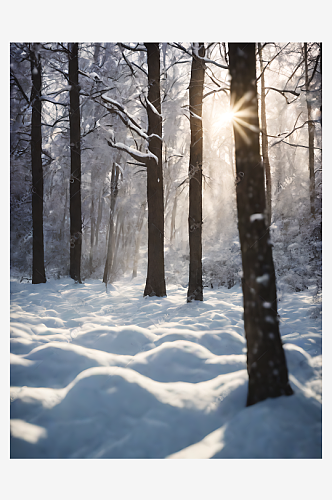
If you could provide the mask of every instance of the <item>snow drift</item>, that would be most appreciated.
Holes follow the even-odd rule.
[[[280,325],[294,396],[265,400],[249,408],[245,408],[247,391],[246,351],[242,315],[242,294],[240,286],[205,290],[205,302],[186,304],[186,288],[169,284],[166,298],[142,297],[144,277],[124,278],[106,289],[100,280],[88,280],[80,286],[69,279],[53,280],[39,286],[11,281],[11,458],[321,458],[321,322],[319,314],[311,315],[312,307],[318,308],[312,290],[284,295],[279,305]]]

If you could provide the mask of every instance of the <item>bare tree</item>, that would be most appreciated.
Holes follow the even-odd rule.
[[[146,284],[144,292],[144,296],[166,296],[166,291],[164,267],[164,209],[163,186],[162,155],[162,124],[160,90],[160,52],[158,43],[146,43],[148,70],[148,96],[147,101],[149,149],[156,158],[148,158],[146,163],[147,167],[147,191],[148,213],[148,266]]]
[[[148,76],[148,93],[145,104],[148,117],[148,131],[144,131],[137,121],[127,111],[120,103],[102,94],[101,98],[106,108],[111,112],[117,114],[129,130],[148,142],[148,148],[145,153],[121,143],[116,143],[113,131],[109,132],[108,144],[115,149],[128,153],[140,165],[146,167],[147,173],[148,234],[148,264],[146,284],[143,295],[166,297],[166,291],[164,265],[164,206],[163,183],[162,154],[162,123],[160,89],[160,52],[158,43],[147,43],[143,45],[129,46],[121,44],[123,48],[147,53]],[[146,74],[145,69],[139,68]]]
[[[309,75],[308,66],[308,44],[304,42],[304,46],[303,48],[304,52],[305,74],[305,80],[306,98],[308,118],[308,135],[309,157],[309,176],[310,188],[309,186],[310,194],[310,206],[311,214],[315,217],[315,183],[314,160],[314,143],[315,127],[314,123],[312,119],[312,108],[309,95],[310,87]]]
[[[258,48],[260,64],[261,78],[261,110],[260,116],[261,120],[261,130],[262,150],[262,154],[265,173],[266,193],[267,223],[269,227],[271,224],[272,211],[271,186],[272,188],[271,179],[271,171],[269,158],[267,128],[266,115],[265,92],[266,92],[265,85],[265,80],[263,58],[263,50],[261,44],[262,43],[258,43]]]
[[[113,263],[114,251],[114,217],[115,205],[118,192],[118,188],[119,168],[114,162],[112,167],[111,184],[110,212],[108,240],[107,254],[103,278],[103,283],[107,284],[110,276]]]
[[[31,44],[30,49],[31,71],[32,82],[31,99],[32,110],[31,127],[31,151],[32,173],[32,213],[33,235],[33,254],[32,277],[32,283],[37,284],[46,282],[44,259],[43,213],[43,179],[42,156],[42,142],[41,119],[41,100],[42,72],[40,55],[39,50],[39,44]]]
[[[187,302],[194,300],[203,300],[202,269],[202,172],[203,150],[202,106],[205,66],[204,61],[205,52],[204,43],[193,44],[193,54],[191,72],[191,77],[189,87],[189,105],[191,136],[189,170],[189,247],[190,251],[189,272],[189,283],[187,295]]]
[[[293,394],[288,381],[288,373],[285,356],[282,345],[279,330],[275,273],[269,229],[266,225],[264,217],[265,206],[264,171],[260,156],[258,110],[256,83],[255,43],[229,43],[229,65],[231,77],[231,102],[234,114],[234,127],[237,183],[236,187],[239,235],[241,247],[243,275],[242,282],[244,313],[244,325],[247,342],[247,365],[249,380],[247,403],[248,406],[270,397]]]
[[[81,155],[80,132],[80,95],[79,97],[80,87],[78,81],[78,75],[79,71],[78,62],[78,43],[68,43],[69,59],[70,111],[69,115],[70,125],[71,174],[70,183],[70,277],[76,281],[81,282],[81,257],[82,235],[81,198]]]

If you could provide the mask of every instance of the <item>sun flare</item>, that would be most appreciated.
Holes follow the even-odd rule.
[[[221,114],[220,118],[218,121],[220,125],[228,125],[232,123],[234,118],[234,112],[231,110],[229,110]]]

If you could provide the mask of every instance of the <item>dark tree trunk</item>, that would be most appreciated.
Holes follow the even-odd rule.
[[[187,295],[187,302],[194,300],[203,300],[202,269],[202,170],[203,148],[202,106],[204,78],[204,62],[193,54],[189,90],[189,104],[191,136],[189,168],[189,248],[190,253],[189,272],[189,283]],[[198,55],[203,58],[205,54],[204,43],[199,43]]]
[[[94,210],[94,202],[93,193],[92,195],[91,203],[90,218],[90,255],[89,262],[90,274],[92,274],[93,266],[93,257],[94,237],[95,239],[94,233],[95,229]]]
[[[44,261],[43,219],[43,180],[42,157],[42,143],[41,120],[41,87],[42,83],[41,64],[40,57],[37,44],[32,44],[30,53],[31,59],[31,69],[32,83],[31,100],[32,108],[31,131],[31,150],[32,172],[32,216],[33,240],[32,284],[46,283]]]
[[[89,261],[90,275],[93,271],[93,257],[95,242],[97,239],[95,231],[96,231],[95,205],[93,188],[96,183],[95,180],[95,171],[93,168],[91,171],[91,200],[90,223],[90,228],[91,226],[90,235],[90,256]],[[100,43],[96,43],[94,47],[94,62],[97,67],[99,65]],[[92,102],[91,106],[92,106],[91,114],[95,112],[96,104]]]
[[[305,72],[305,80],[306,96],[308,119],[308,135],[309,157],[309,179],[310,185],[309,189],[310,195],[310,206],[311,214],[315,217],[315,184],[314,161],[314,142],[315,128],[314,124],[312,120],[312,108],[310,100],[309,88],[310,86],[309,82],[308,65],[308,52],[307,43],[304,43],[304,50]]]
[[[109,231],[108,240],[107,255],[106,260],[103,277],[103,283],[107,284],[111,273],[113,263],[114,249],[114,213],[116,200],[118,192],[118,182],[119,170],[114,162],[112,167],[111,186],[110,212]]]
[[[158,43],[146,43],[148,68],[148,100],[154,107],[157,113],[147,104],[148,124],[148,135],[156,134],[149,140],[149,151],[157,157],[158,163],[152,158],[147,159],[147,191],[148,213],[148,266],[146,284],[144,292],[144,296],[166,296],[166,292],[164,268],[164,210],[163,187],[162,154],[162,125],[160,91],[160,55]]]
[[[270,397],[293,394],[289,384],[287,367],[279,331],[275,274],[269,229],[266,225],[264,217],[265,204],[264,171],[260,156],[258,111],[256,83],[255,43],[229,43],[229,64],[231,76],[231,102],[233,107],[237,104],[237,111],[241,111],[241,120],[247,121],[248,127],[242,126],[234,120],[235,152],[236,158],[238,227],[241,246],[243,274],[242,282],[244,314],[244,325],[247,342],[247,365],[249,380],[247,403],[248,406]],[[247,108],[249,112],[247,116],[244,115]]]
[[[70,138],[71,160],[70,197],[70,277],[76,281],[81,282],[81,259],[82,237],[81,202],[81,158],[80,135],[80,111],[79,94],[80,88],[78,82],[78,43],[69,43],[69,68],[70,102],[70,112],[69,116],[70,122]]]
[[[265,91],[265,80],[263,60],[262,53],[262,48],[260,43],[258,43],[258,47],[260,63],[261,79],[261,111],[262,151],[263,161],[265,173],[266,190],[267,220],[268,226],[272,225],[271,224],[272,211],[271,178],[271,171],[269,159],[268,148],[267,126],[266,119]]]

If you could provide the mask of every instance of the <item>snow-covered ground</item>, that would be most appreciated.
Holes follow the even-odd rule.
[[[167,298],[143,298],[144,277],[142,273],[133,280],[126,277],[106,288],[100,280],[86,280],[84,284],[74,284],[71,279],[52,280],[40,285],[11,281],[11,458],[320,458],[322,453],[321,440],[321,301],[313,290],[283,295],[278,305],[281,321],[280,326],[294,395],[265,401],[250,407],[245,408],[247,391],[246,348],[242,316],[242,294],[241,287],[206,289],[204,302],[186,304],[186,288],[174,285],[167,286]]]

